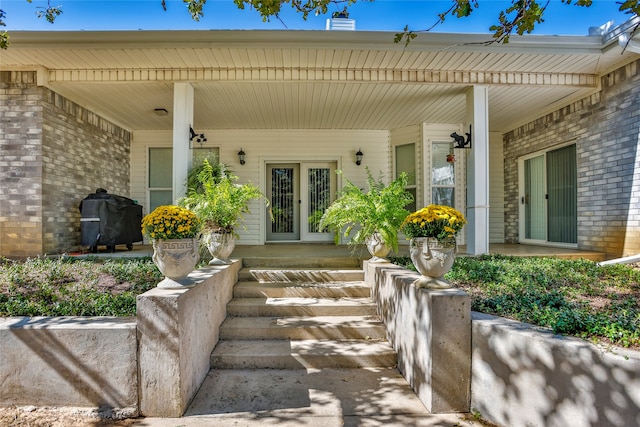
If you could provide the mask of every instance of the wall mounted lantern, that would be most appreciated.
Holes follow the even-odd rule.
[[[449,135],[454,139],[453,144],[454,142],[454,148],[458,149],[462,148],[463,149],[468,149],[472,148],[472,129],[470,124],[469,127],[469,132],[465,133],[466,137],[459,135],[455,132]]]
[[[240,164],[243,165],[246,163],[245,158],[246,154],[243,150],[242,147],[238,153],[238,156]]]
[[[356,162],[355,162],[357,166],[361,165],[363,156],[364,155],[360,148],[359,148],[357,152],[355,154]]]

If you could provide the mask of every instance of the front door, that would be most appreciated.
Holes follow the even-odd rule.
[[[520,160],[520,171],[522,178],[520,185],[520,218],[522,218],[520,232],[520,241],[524,243],[549,243],[563,245],[577,245],[577,179],[576,148],[574,144],[557,149],[525,158]]]
[[[318,229],[318,221],[324,211],[335,197],[336,185],[336,162],[301,162],[299,163],[273,163],[267,164],[267,196],[271,202],[271,210],[273,217],[273,222],[267,226],[266,241],[332,241],[332,234]]]

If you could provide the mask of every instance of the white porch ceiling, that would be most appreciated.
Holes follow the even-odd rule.
[[[5,70],[37,68],[44,83],[54,91],[130,130],[172,129],[171,115],[160,117],[153,113],[155,108],[173,109],[173,82],[188,81],[195,87],[194,129],[393,129],[422,122],[443,123],[461,123],[465,121],[465,89],[474,82],[489,85],[490,131],[505,131],[596,91],[602,74],[638,57],[629,51],[624,53],[613,43],[603,47],[600,37],[550,37],[532,36],[513,39],[508,45],[488,46],[476,44],[489,36],[450,34],[423,34],[406,48],[392,43],[392,33],[292,31],[192,31],[163,32],[11,32],[11,47],[0,54],[0,69]]]

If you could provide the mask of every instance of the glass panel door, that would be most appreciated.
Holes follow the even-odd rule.
[[[297,164],[269,164],[267,167],[267,174],[269,182],[267,188],[267,196],[271,203],[271,209],[273,217],[273,221],[267,227],[267,241],[296,241],[300,239],[300,216],[299,165]]]
[[[524,189],[524,195],[521,202],[524,206],[525,224],[525,238],[531,240],[537,240],[546,241],[546,198],[544,168],[544,155],[540,155],[524,161],[524,178],[525,182]]]
[[[548,238],[549,242],[572,243],[577,243],[577,181],[576,158],[576,145],[571,145],[566,147],[547,153],[547,175],[548,197]]]
[[[304,187],[306,187],[302,201],[302,211],[304,216],[302,230],[302,239],[305,241],[332,241],[332,233],[318,229],[318,224],[322,215],[334,199],[336,187],[335,181],[335,163],[303,163],[302,167],[305,178]]]
[[[332,241],[332,234],[326,231],[319,230],[317,224],[325,210],[335,198],[336,186],[335,172],[336,168],[336,162],[308,162],[304,163],[280,164],[267,164],[267,196],[271,202],[271,209],[274,221],[267,225],[266,241]]]
[[[576,145],[572,144],[567,146],[530,157],[520,161],[520,171],[522,175],[520,200],[521,240],[535,242],[563,244],[574,246],[577,242],[577,178]]]

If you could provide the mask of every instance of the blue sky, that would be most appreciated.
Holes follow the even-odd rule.
[[[250,9],[240,10],[234,5],[232,0],[208,0],[204,10],[205,16],[198,22],[192,21],[182,0],[166,0],[167,12],[162,11],[161,0],[113,1],[91,0],[49,0],[53,6],[62,5],[63,14],[52,24],[36,17],[37,7],[46,7],[46,0],[33,0],[31,4],[24,0],[0,0],[0,8],[6,12],[7,30],[104,30],[231,29],[291,29],[324,30],[327,16],[310,16],[306,22],[286,4],[283,8],[282,21],[274,19],[264,24],[256,11]],[[413,30],[423,30],[435,23],[437,14],[448,9],[450,2],[431,0],[377,0],[371,3],[367,2],[359,3],[350,7],[350,17],[356,20],[356,29],[361,30],[400,31],[406,24]],[[597,27],[612,19],[618,25],[630,17],[620,13],[615,0],[595,0],[590,8],[563,5],[559,0],[551,0],[544,23],[534,33],[557,35],[587,35],[589,27]],[[450,16],[445,23],[431,30],[441,32],[489,33],[489,26],[496,22],[499,10],[509,5],[511,1],[480,0],[480,9],[472,13],[471,17],[459,19]],[[329,12],[341,10],[340,6],[333,6]]]

